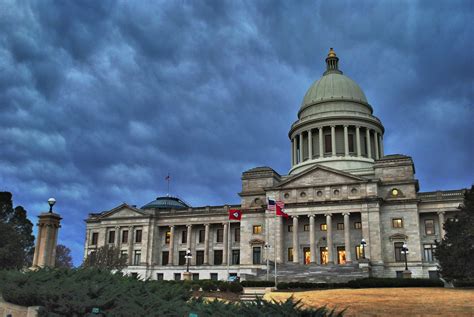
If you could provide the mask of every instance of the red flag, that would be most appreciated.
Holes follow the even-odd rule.
[[[242,211],[240,210],[234,209],[230,209],[229,212],[229,220],[236,220],[240,221],[242,216]]]
[[[277,201],[276,206],[276,216],[283,216],[285,218],[289,218],[289,215],[283,211],[284,205],[284,203],[280,201]]]

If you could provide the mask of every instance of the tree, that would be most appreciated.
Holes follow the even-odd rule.
[[[110,270],[120,270],[124,268],[127,264],[127,257],[122,255],[119,249],[113,246],[106,245],[99,248],[95,251],[93,251],[87,256],[82,265],[84,267],[91,267]]]
[[[474,184],[469,191],[467,190],[464,197],[464,203],[459,207],[459,211],[454,218],[445,222],[444,227],[446,233],[444,239],[440,242],[436,243],[435,255],[439,262],[441,268],[440,272],[445,279],[450,280],[457,280],[474,277],[474,261],[472,261],[472,255],[474,252]]]
[[[60,268],[73,268],[72,258],[70,252],[71,254],[71,250],[67,247],[63,245],[59,244],[58,244],[56,248],[55,265],[55,267]]]
[[[0,268],[5,268],[10,269],[14,268],[18,269],[30,265],[32,257],[34,244],[34,237],[32,233],[33,229],[33,224],[28,220],[26,210],[20,206],[13,208],[12,194],[8,192],[0,192]]]

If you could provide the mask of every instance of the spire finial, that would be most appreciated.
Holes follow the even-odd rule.
[[[333,48],[330,48],[328,55],[326,59],[327,69],[325,73],[322,75],[330,74],[328,73],[333,73],[342,74],[342,73],[338,68],[338,64],[339,58],[337,57],[335,52]]]
[[[330,50],[328,54],[328,57],[337,57],[335,52],[333,48],[330,48]]]

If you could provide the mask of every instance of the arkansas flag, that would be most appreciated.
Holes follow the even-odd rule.
[[[241,210],[231,209],[229,211],[229,220],[236,220],[240,221],[242,216],[242,212]]]
[[[276,204],[276,216],[281,216],[288,219],[289,215],[283,211],[284,207],[284,203],[280,201],[277,201]]]

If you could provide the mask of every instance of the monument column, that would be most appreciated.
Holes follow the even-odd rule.
[[[204,249],[204,264],[207,265],[209,264],[209,235],[210,225],[211,224],[207,223],[205,225],[205,230]]]
[[[345,249],[346,263],[350,263],[352,262],[351,258],[351,254],[350,235],[350,223],[349,219],[350,213],[343,213],[344,219],[344,233]]]
[[[169,249],[169,256],[168,265],[174,265],[174,235],[175,227],[176,226],[172,225],[170,226],[170,230]]]
[[[298,216],[293,216],[293,262],[295,263],[299,263],[299,251],[298,232]]]
[[[332,226],[332,214],[328,213],[329,214],[326,214],[327,237],[327,241],[328,257],[328,264],[334,264],[333,253]]]
[[[315,229],[315,216],[316,215],[313,214],[309,215],[310,227],[310,261],[312,264],[316,263],[316,248]]]

